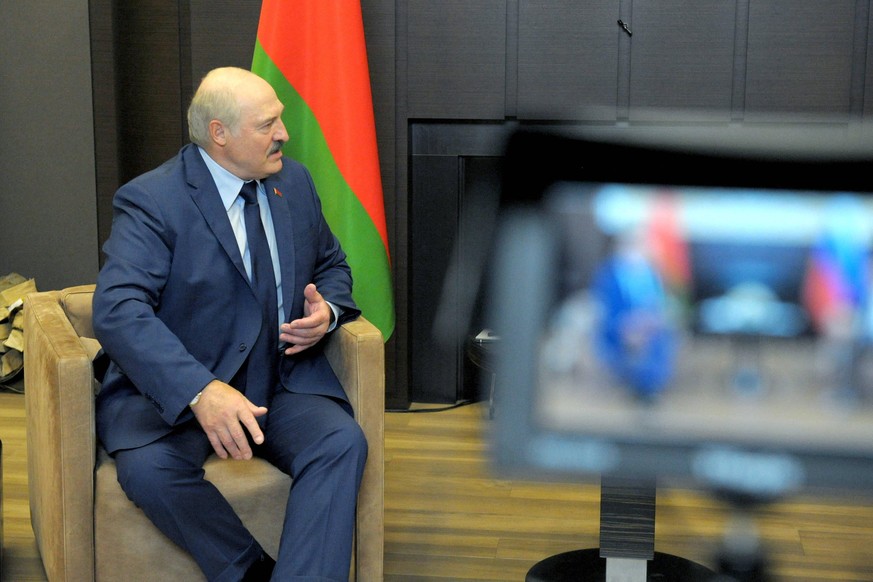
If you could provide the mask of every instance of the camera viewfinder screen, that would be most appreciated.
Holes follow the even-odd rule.
[[[553,185],[546,197],[545,212],[560,235],[559,288],[539,345],[534,423],[555,430],[661,442],[720,442],[867,455],[873,454],[873,306],[871,302],[871,252],[873,248],[873,204],[868,196],[847,193],[671,187],[563,182]]]

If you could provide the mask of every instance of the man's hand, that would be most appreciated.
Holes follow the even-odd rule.
[[[253,454],[245,433],[246,429],[256,444],[262,444],[265,438],[255,418],[267,414],[267,408],[256,406],[235,388],[218,380],[213,380],[203,389],[200,399],[191,409],[206,434],[216,453],[220,458],[225,459],[230,456],[237,460],[250,459]]]
[[[292,355],[300,352],[316,344],[326,333],[330,325],[333,312],[328,304],[317,290],[316,286],[310,282],[304,290],[304,317],[281,325],[280,330],[280,340],[290,345],[285,351],[285,355]]]

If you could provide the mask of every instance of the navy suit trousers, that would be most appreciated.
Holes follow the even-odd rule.
[[[292,581],[347,580],[351,557],[357,495],[367,454],[367,443],[359,426],[339,403],[325,396],[292,393],[280,388],[274,396],[264,424],[265,444],[253,446],[255,455],[263,457],[291,476],[292,483],[273,580]],[[194,419],[158,440],[140,448],[117,451],[115,455],[119,482],[129,498],[140,507],[162,532],[192,555],[210,581],[239,581],[247,569],[261,554],[261,547],[244,526],[218,490],[204,478],[203,464],[213,450],[199,424]]]

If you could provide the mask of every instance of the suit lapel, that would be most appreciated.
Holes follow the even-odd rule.
[[[275,178],[268,178],[263,181],[270,207],[276,240],[281,272],[283,303],[285,307],[286,317],[290,316],[294,298],[294,290],[296,286],[295,277],[295,260],[293,238],[293,221],[290,207],[287,197],[281,194],[283,184]]]
[[[224,250],[243,278],[248,282],[248,278],[239,248],[224,207],[214,182],[195,145],[188,145],[183,154],[185,165],[186,178],[191,189],[189,191],[193,201],[198,207],[211,230],[218,240]]]

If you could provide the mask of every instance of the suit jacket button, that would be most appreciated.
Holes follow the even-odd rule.
[[[241,343],[238,348],[240,352],[243,352],[247,350],[247,346],[245,343]]]

